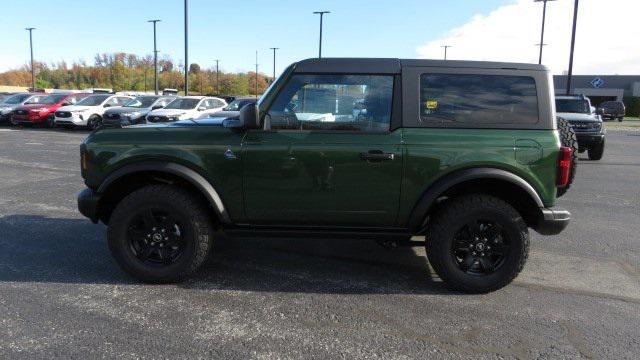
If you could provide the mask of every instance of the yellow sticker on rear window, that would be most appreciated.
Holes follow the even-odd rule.
[[[436,100],[427,100],[425,103],[426,108],[429,109],[436,109],[438,106],[438,101]]]

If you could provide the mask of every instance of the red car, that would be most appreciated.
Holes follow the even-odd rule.
[[[53,120],[55,111],[62,106],[73,105],[89,94],[83,93],[75,93],[73,94],[53,94],[43,97],[35,98],[36,102],[28,102],[14,110],[12,116],[11,123],[15,125],[46,125],[52,128],[54,124]]]

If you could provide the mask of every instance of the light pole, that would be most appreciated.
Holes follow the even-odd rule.
[[[188,76],[189,69],[188,54],[188,0],[184,0],[184,40],[185,62],[184,76],[185,90],[185,96],[187,96],[189,87]]]
[[[157,53],[158,53],[157,49],[156,28],[156,23],[162,21],[160,20],[157,19],[153,20],[149,20],[147,21],[153,23],[153,27],[154,49],[154,84],[155,94],[158,95],[158,90],[159,92],[158,85],[157,62]],[[145,82],[145,89],[146,87],[146,80]]]
[[[219,59],[217,59],[215,60],[216,64],[216,94],[219,95],[220,95],[219,82]]]
[[[576,29],[577,19],[579,0],[575,0],[574,7],[573,23],[572,30],[571,46],[570,51],[570,56],[568,72],[566,94],[569,95],[571,91],[571,85],[573,65],[574,50],[575,42]]]
[[[36,29],[37,28],[30,27],[25,29],[25,30],[29,31],[30,49],[30,59],[31,67],[32,87],[32,91],[35,91],[35,73],[33,55],[32,31]]]
[[[539,51],[539,64],[541,64],[542,60],[542,55],[544,43],[545,20],[546,16],[546,12],[547,2],[550,1],[556,1],[554,0],[534,0],[534,2],[543,2],[542,27],[541,25],[541,36],[539,46],[540,46]]]
[[[330,11],[316,11],[312,13],[315,14],[319,14],[320,16],[320,22],[319,41],[319,54],[318,58],[321,58],[322,56],[322,45],[323,25],[323,15],[326,14],[330,13]]]
[[[255,68],[255,97],[258,98],[258,52],[256,49],[255,56],[255,61],[256,59]]]
[[[273,80],[275,80],[276,72],[276,50],[280,49],[276,47],[273,47],[269,49],[272,49],[273,51]]]
[[[444,48],[444,60],[447,60],[447,49],[454,46],[449,45],[442,45],[441,48]]]

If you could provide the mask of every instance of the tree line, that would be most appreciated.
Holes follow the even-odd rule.
[[[100,88],[110,88],[116,91],[154,91],[154,81],[153,56],[148,55],[143,57],[134,54],[122,53],[109,53],[95,54],[93,65],[83,60],[69,64],[65,61],[49,64],[41,62],[35,62],[34,67],[36,74],[36,88],[71,89]],[[268,86],[272,79],[264,74],[252,72],[241,73],[219,72],[216,82],[216,68],[203,69],[196,63],[191,63],[189,67],[189,92],[203,94],[240,95],[256,95],[256,77],[258,94],[262,93]],[[158,75],[159,89],[172,88],[184,91],[184,67],[182,63],[175,64],[171,58],[165,55],[158,59]],[[31,86],[31,73],[29,65],[25,65],[20,68],[0,73],[0,84],[14,86]]]

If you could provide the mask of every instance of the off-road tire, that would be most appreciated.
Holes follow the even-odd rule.
[[[557,197],[563,196],[568,190],[571,186],[574,180],[577,169],[578,157],[579,148],[577,138],[574,130],[568,122],[564,119],[559,117],[557,121],[560,138],[562,146],[568,147],[573,150],[572,155],[571,167],[569,175],[569,180],[566,186],[557,189]]]
[[[605,139],[603,139],[601,143],[589,149],[588,150],[588,158],[591,160],[601,160],[603,156],[605,145]]]
[[[426,242],[426,250],[429,261],[434,270],[447,286],[455,290],[470,293],[485,293],[497,290],[512,282],[521,271],[528,257],[530,242],[528,228],[520,214],[510,205],[504,201],[493,196],[482,194],[472,194],[453,199],[435,214],[427,231]],[[490,217],[502,226],[509,239],[509,250],[503,264],[495,272],[479,276],[465,273],[458,266],[451,252],[455,234],[469,221],[479,217]]]
[[[184,279],[196,271],[205,261],[212,246],[214,230],[212,220],[206,207],[198,198],[186,190],[170,185],[150,185],[135,191],[128,195],[117,205],[110,218],[108,228],[108,243],[110,251],[121,268],[130,275],[144,282],[157,283],[165,283],[176,282]],[[135,256],[127,236],[128,227],[136,210],[150,206],[163,209],[183,221],[185,249],[176,262],[163,266],[154,266],[142,261]]]

